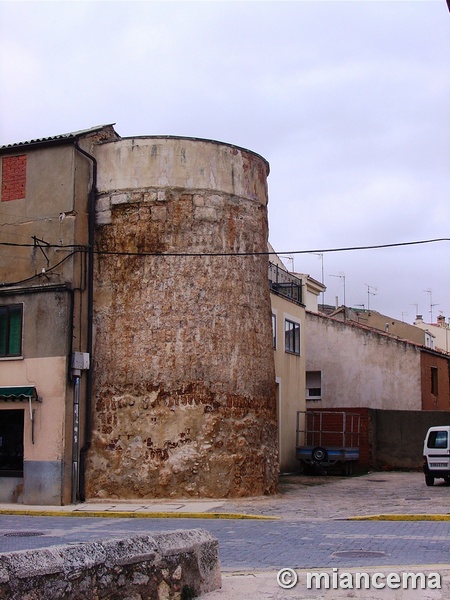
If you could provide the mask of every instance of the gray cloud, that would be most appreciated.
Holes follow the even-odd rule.
[[[263,155],[270,163],[270,238],[278,251],[313,249],[450,237],[449,127],[450,77],[448,66],[450,16],[444,0],[400,1],[382,2],[310,1],[290,2],[0,2],[0,144],[26,140],[113,122],[121,136],[167,134],[211,138],[243,146]],[[372,307],[393,316],[413,319],[416,303],[426,318],[428,295],[423,290],[432,289],[437,312],[450,316],[450,243],[325,255],[325,280],[330,300],[342,295],[342,280],[329,275],[345,272],[347,304],[367,303],[367,283],[377,288]],[[321,279],[321,262],[314,254],[295,256],[295,268]]]

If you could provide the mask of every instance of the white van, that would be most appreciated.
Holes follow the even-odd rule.
[[[443,478],[448,483],[450,483],[450,426],[437,426],[429,428],[425,438],[423,452],[423,469],[425,476],[425,481],[427,486],[433,486],[435,478]]]

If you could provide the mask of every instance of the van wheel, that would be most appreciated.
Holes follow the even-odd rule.
[[[433,486],[434,484],[434,476],[430,475],[425,475],[425,481],[427,486]]]
[[[444,480],[446,484],[450,484],[450,476],[444,476]]]

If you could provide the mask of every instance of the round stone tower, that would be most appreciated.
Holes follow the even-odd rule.
[[[94,340],[93,435],[86,468],[86,497],[91,498],[228,497],[272,493],[276,491],[278,469],[274,358],[273,354],[267,248],[267,180],[269,165],[261,156],[234,146],[205,139],[158,137],[124,138],[96,146],[94,153],[98,162],[98,185],[94,306]]]

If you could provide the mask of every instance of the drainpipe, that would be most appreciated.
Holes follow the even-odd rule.
[[[79,463],[80,465],[79,456],[79,411],[80,385],[81,377],[78,370],[78,374],[74,374],[74,395],[73,418],[73,434],[72,457],[72,504],[77,503],[79,492]]]
[[[92,182],[88,202],[88,278],[87,282],[88,302],[87,337],[87,352],[90,358],[90,363],[92,366],[93,332],[93,296],[94,274],[94,248],[95,226],[95,204],[97,193],[97,161],[93,156],[81,148],[76,139],[75,144],[75,148],[92,162]],[[86,454],[89,449],[91,444],[92,428],[91,414],[92,400],[92,368],[88,368],[86,375],[86,391],[85,442],[80,452],[79,489],[79,500],[85,501],[85,468]]]

